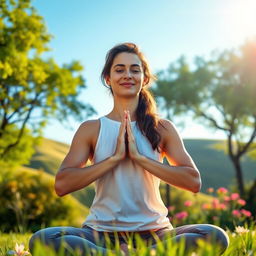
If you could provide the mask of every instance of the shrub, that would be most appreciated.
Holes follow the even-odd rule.
[[[0,196],[1,200],[0,217],[1,221],[0,226],[1,230],[5,232],[14,231],[35,231],[44,226],[59,225],[68,225],[79,226],[88,212],[87,208],[83,206],[70,196],[66,196],[65,198],[59,198],[54,191],[54,178],[51,176],[41,171],[29,170],[21,166],[18,170],[2,170],[0,177]]]

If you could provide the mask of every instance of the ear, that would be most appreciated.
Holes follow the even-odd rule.
[[[145,76],[144,78],[143,85],[144,86],[148,84],[149,82],[149,78]]]
[[[108,76],[106,76],[105,79],[107,85],[110,86],[110,77]]]

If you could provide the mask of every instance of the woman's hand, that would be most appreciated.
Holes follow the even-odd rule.
[[[125,137],[126,129],[127,119],[127,115],[125,112],[123,116],[122,117],[122,121],[119,130],[119,134],[117,140],[116,150],[113,156],[115,160],[120,161],[126,158],[127,153],[126,150]]]
[[[122,120],[119,131],[119,134],[117,139],[117,143],[116,150],[113,156],[114,159],[119,162],[127,157],[128,157],[132,160],[137,160],[141,156],[138,151],[137,148],[136,141],[133,135],[131,125],[131,121],[129,111],[124,111],[124,116],[123,114]]]
[[[141,155],[140,154],[138,151],[135,138],[132,132],[131,124],[131,120],[129,111],[127,111],[125,112],[127,117],[126,126],[127,137],[128,147],[128,153],[131,160],[135,160],[135,161],[139,159]]]

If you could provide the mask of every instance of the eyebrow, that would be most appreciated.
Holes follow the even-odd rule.
[[[115,68],[116,67],[125,67],[125,65],[123,64],[117,64],[113,67]],[[141,65],[137,64],[132,64],[131,67],[141,67]]]

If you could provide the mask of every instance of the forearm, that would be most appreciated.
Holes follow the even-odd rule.
[[[55,189],[56,193],[60,196],[63,196],[67,194],[78,190],[83,188],[87,186],[106,173],[113,168],[118,164],[118,160],[114,157],[110,157],[96,164],[82,168],[66,168],[58,172],[55,179]]]
[[[144,156],[140,156],[134,161],[146,170],[148,171],[162,180],[171,185],[173,185],[190,191],[195,193],[199,192],[201,185],[201,180],[199,171],[196,168],[188,166],[170,166],[148,158]]]

